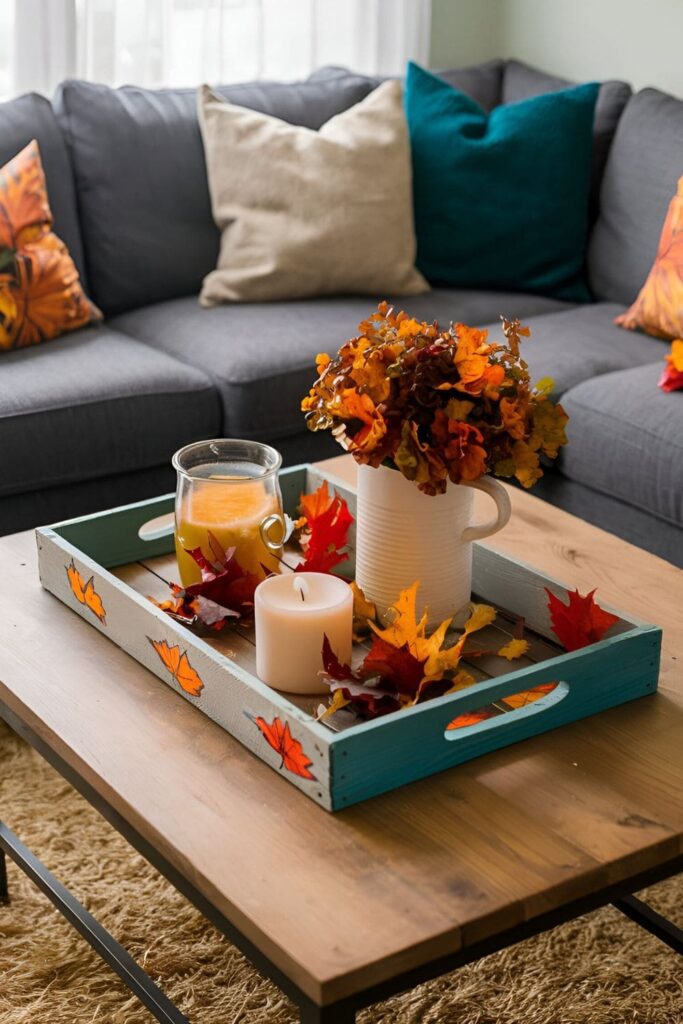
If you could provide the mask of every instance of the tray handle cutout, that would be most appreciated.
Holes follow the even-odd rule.
[[[510,725],[522,718],[543,712],[560,703],[569,693],[569,684],[564,681],[554,681],[504,697],[485,707],[456,716],[446,726],[444,737],[447,741],[455,741],[462,738]]]
[[[175,517],[173,512],[151,519],[141,525],[138,531],[138,536],[142,541],[149,542],[157,540],[172,535],[175,528]]]

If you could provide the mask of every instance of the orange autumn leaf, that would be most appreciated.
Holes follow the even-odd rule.
[[[106,625],[106,613],[100,596],[95,588],[93,575],[85,582],[82,576],[76,567],[73,558],[66,568],[67,576],[71,590],[79,603],[87,607],[98,619],[101,623]]]
[[[468,727],[478,724],[491,718],[495,717],[495,711],[488,708],[484,708],[473,711],[464,713],[454,718],[446,727],[446,731],[451,731]]]
[[[683,389],[683,339],[676,339],[672,342],[671,351],[665,357],[665,367],[658,382],[659,387],[666,392],[671,392]]]
[[[568,593],[568,602],[567,606],[557,597],[545,588],[548,599],[547,607],[550,614],[551,626],[553,631],[568,652],[580,649],[601,640],[610,627],[618,622],[619,618],[601,608],[594,600],[595,589],[586,595],[580,595],[578,589]]]
[[[515,709],[526,706],[533,703],[554,690],[557,686],[557,681],[545,684],[541,684],[528,690],[502,698],[502,702],[510,708]]]
[[[191,666],[186,652],[180,653],[179,645],[170,645],[164,640],[156,641],[149,637],[149,641],[167,670],[182,689],[192,697],[199,697],[204,687],[204,683],[198,674]]]
[[[261,716],[247,715],[258,728],[267,742],[281,758],[281,767],[298,776],[306,779],[315,780],[316,776],[309,770],[313,762],[305,754],[300,742],[292,737],[288,722],[283,723],[277,716],[270,724]]]

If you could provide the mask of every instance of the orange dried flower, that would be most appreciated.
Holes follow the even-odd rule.
[[[553,383],[545,378],[533,389],[527,365],[520,356],[520,340],[530,332],[517,321],[502,319],[503,342],[490,342],[487,331],[458,323],[441,332],[438,324],[418,321],[382,302],[371,316],[359,325],[359,334],[343,344],[335,358],[322,353],[315,361],[319,376],[302,404],[310,430],[329,429],[359,463],[378,466],[385,462],[397,468],[427,494],[443,493],[449,482],[474,481],[486,473],[515,478],[528,488],[542,475],[541,458],[553,459],[566,441],[566,412],[548,398]]]

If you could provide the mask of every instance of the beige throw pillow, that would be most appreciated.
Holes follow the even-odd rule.
[[[199,91],[198,102],[214,219],[223,233],[217,269],[205,277],[199,301],[207,307],[225,301],[257,301],[296,298],[335,293],[363,293],[378,297],[425,292],[430,286],[414,266],[416,246],[413,221],[410,149],[399,81],[383,83],[363,101],[328,121],[318,132],[229,103],[204,85]]]

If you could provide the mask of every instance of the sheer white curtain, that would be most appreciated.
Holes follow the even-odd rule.
[[[230,82],[262,78],[292,79],[303,76],[322,64],[342,64],[367,73],[401,74],[407,59],[428,62],[431,0],[14,0],[14,61],[10,75],[14,93],[34,89],[49,94],[60,79],[74,75],[114,85],[132,83],[151,87],[195,85],[202,81]]]

